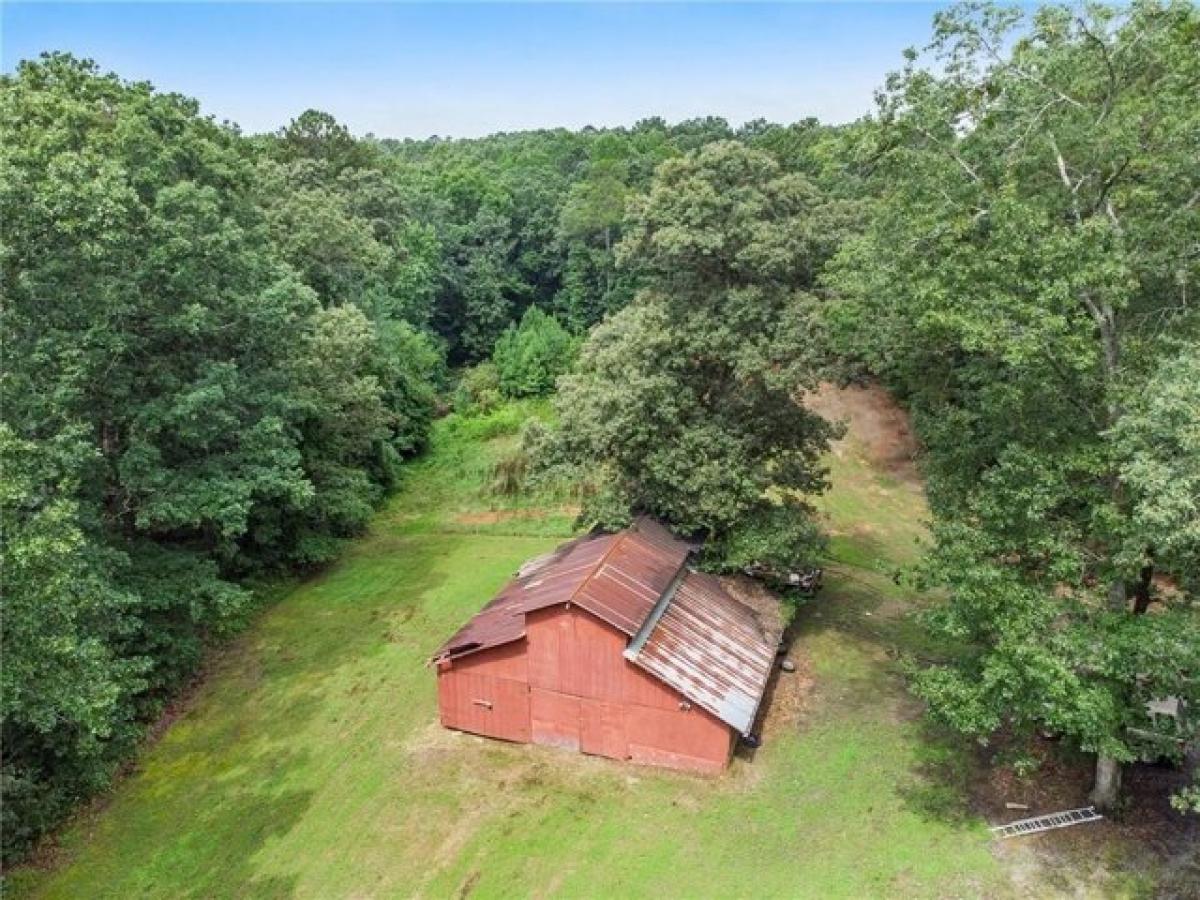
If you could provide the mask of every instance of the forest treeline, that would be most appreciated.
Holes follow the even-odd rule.
[[[4,471],[3,833],[7,858],[18,854],[79,801],[105,785],[173,693],[196,670],[207,642],[235,628],[253,607],[252,579],[321,566],[361,529],[396,479],[403,459],[420,450],[455,368],[484,363],[463,378],[466,395],[525,396],[549,392],[590,326],[631,301],[637,277],[615,263],[628,199],[646,189],[660,163],[722,139],[763,147],[789,168],[822,167],[837,133],[811,122],[785,127],[756,123],[736,131],[717,118],[670,125],[655,119],[627,129],[534,132],[467,141],[392,142],[355,139],[328,114],[308,110],[274,135],[248,136],[202,115],[196,101],[102,72],[89,62],[54,54],[23,64],[2,82],[0,176],[4,295],[4,403],[0,442]]]
[[[806,562],[821,545],[809,498],[825,486],[821,458],[835,430],[796,402],[821,379],[882,378],[911,407],[924,446],[935,542],[916,580],[946,589],[924,625],[964,652],[914,669],[914,688],[940,720],[979,738],[1054,734],[1098,757],[1099,786],[1112,790],[1122,765],[1144,753],[1129,729],[1148,730],[1147,699],[1200,697],[1200,358],[1196,284],[1200,269],[1200,17],[1189,3],[1138,3],[1122,9],[958,7],[938,15],[927,56],[912,54],[880,90],[877,112],[851,125],[643,121],[629,128],[537,131],[470,140],[397,141],[356,138],[328,114],[309,110],[273,134],[251,136],[202,115],[196,101],[127,81],[62,53],[23,63],[0,83],[0,215],[4,346],[2,415],[4,858],[15,860],[80,801],[106,785],[215,640],[244,622],[262,580],[323,565],[364,527],[440,414],[556,391],[557,425],[529,427],[522,445],[538,475],[573,479],[589,524],[616,525],[643,510],[708,539],[712,566]]]

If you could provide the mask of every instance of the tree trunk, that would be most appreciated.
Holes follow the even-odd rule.
[[[1096,760],[1095,775],[1095,782],[1089,798],[1093,805],[1100,811],[1110,811],[1115,808],[1119,800],[1122,775],[1122,764],[1114,758],[1099,753]]]
[[[1154,566],[1153,562],[1154,554],[1152,548],[1147,551],[1149,562],[1142,567],[1134,595],[1135,600],[1133,611],[1134,615],[1141,615],[1147,612],[1152,598],[1151,591],[1154,572]]]
[[[1096,760],[1094,783],[1089,799],[1100,811],[1114,808],[1119,798],[1122,772],[1120,761],[1099,753]],[[1126,583],[1121,578],[1116,578],[1109,585],[1108,597],[1110,608],[1123,611],[1128,609],[1128,596]]]

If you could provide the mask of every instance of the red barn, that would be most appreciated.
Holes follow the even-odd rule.
[[[704,772],[719,772],[727,765],[738,736],[751,731],[774,661],[781,633],[725,591],[717,579],[687,567],[692,548],[651,519],[643,518],[619,534],[586,534],[525,565],[513,580],[435,653],[441,723],[447,727],[512,741],[552,745],[608,757]]]

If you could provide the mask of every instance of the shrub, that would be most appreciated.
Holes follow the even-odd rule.
[[[492,467],[490,490],[493,494],[510,497],[516,497],[524,492],[531,465],[529,454],[523,447],[519,446],[500,458]]]
[[[523,316],[518,326],[510,326],[497,341],[493,355],[501,392],[507,397],[514,398],[545,395],[552,391],[559,376],[572,366],[579,343],[555,318],[531,306]]]
[[[806,505],[792,502],[775,505],[764,501],[747,513],[737,525],[720,535],[706,550],[707,562],[720,571],[738,571],[748,566],[759,565],[780,573],[798,571],[812,564],[825,548],[825,540],[814,518],[812,509]]]
[[[489,413],[499,405],[502,399],[497,368],[493,362],[483,362],[462,372],[454,395],[453,404],[455,411],[465,416],[470,416]]]

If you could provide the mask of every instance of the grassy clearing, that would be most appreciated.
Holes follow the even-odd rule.
[[[984,824],[967,813],[963,799],[964,761],[925,734],[902,690],[894,657],[914,640],[901,615],[907,602],[887,573],[912,558],[922,512],[919,494],[873,470],[862,455],[846,454],[834,461],[835,490],[823,507],[837,536],[825,593],[800,613],[796,653],[802,672],[778,682],[764,746],[718,779],[705,779],[446,732],[435,725],[434,676],[422,663],[429,653],[507,579],[523,559],[550,548],[570,532],[571,512],[545,497],[497,504],[483,492],[495,459],[512,448],[523,410],[499,412],[484,422],[442,421],[429,453],[364,538],[330,571],[293,589],[220,657],[186,712],[141,759],[136,773],[64,832],[52,867],[14,872],[11,893],[39,897],[117,897],[610,896],[996,896],[1009,883],[990,852]]]

